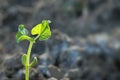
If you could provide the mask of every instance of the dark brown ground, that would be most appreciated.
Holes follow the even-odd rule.
[[[30,76],[30,80],[120,80],[120,0],[88,0],[88,2],[84,2],[87,0],[0,0],[0,80],[24,80],[24,68],[21,63],[21,55],[27,51],[28,46],[28,42],[24,41],[19,44],[16,43],[15,36],[19,24],[25,24],[26,28],[31,29],[35,25],[39,23],[44,19],[48,19],[52,21],[51,25],[52,35],[50,39],[46,41],[42,42],[38,42],[33,46],[31,58],[37,55],[38,59],[38,63],[35,67],[31,69]]]

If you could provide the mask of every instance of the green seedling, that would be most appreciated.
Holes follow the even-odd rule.
[[[17,43],[21,42],[21,41],[25,40],[29,41],[29,45],[28,50],[26,54],[23,54],[22,58],[21,59],[23,66],[24,64],[25,70],[25,80],[29,80],[29,69],[34,66],[36,65],[37,61],[37,57],[34,57],[32,61],[30,61],[30,56],[33,44],[37,41],[35,40],[39,40],[42,41],[48,39],[51,35],[50,26],[49,28],[49,23],[51,23],[51,21],[47,20],[43,20],[42,23],[39,24],[32,28],[31,32],[31,36],[33,37],[28,36],[29,32],[28,31],[24,26],[23,24],[19,25],[18,31],[16,35],[16,39]]]

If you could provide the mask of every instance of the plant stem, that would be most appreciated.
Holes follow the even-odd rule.
[[[26,80],[29,80],[29,69],[30,57],[31,50],[34,42],[32,41],[30,41],[30,42],[27,54],[27,66],[25,67],[26,69],[26,74],[25,72],[26,76]]]
[[[41,35],[37,35],[34,39],[35,42],[39,37]]]
[[[24,67],[26,68],[25,76],[25,80],[29,80],[29,66]]]
[[[30,41],[29,47],[27,53],[27,64],[26,62],[27,66],[25,68],[26,70],[25,75],[25,79],[28,80],[29,80],[29,69],[30,59],[30,55],[32,48],[33,44],[35,41],[36,40],[39,38],[39,35],[35,37],[33,41]]]

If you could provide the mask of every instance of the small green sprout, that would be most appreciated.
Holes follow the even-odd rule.
[[[16,35],[16,39],[17,43],[18,43],[24,40],[28,40],[30,44],[29,45],[28,49],[27,54],[23,54],[22,58],[21,59],[23,66],[24,64],[25,70],[25,80],[29,80],[29,68],[30,68],[36,65],[37,63],[37,57],[34,57],[32,61],[33,62],[30,62],[30,58],[31,50],[33,45],[36,41],[37,40],[43,41],[44,40],[48,39],[51,35],[50,26],[49,28],[49,23],[51,23],[51,21],[47,20],[43,20],[42,23],[39,24],[32,28],[31,32],[32,36],[36,36],[35,37],[31,37],[27,35],[30,33],[28,31],[24,26],[23,24],[19,25],[18,31]]]

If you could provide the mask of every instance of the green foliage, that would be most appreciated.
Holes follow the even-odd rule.
[[[17,43],[18,43],[24,40],[28,40],[30,42],[27,54],[23,54],[22,59],[21,57],[22,64],[25,66],[26,70],[26,74],[25,72],[26,76],[26,80],[29,80],[29,68],[35,66],[37,63],[37,57],[34,57],[33,61],[30,63],[30,56],[31,50],[33,45],[37,39],[41,41],[48,39],[51,35],[50,26],[48,25],[52,22],[48,20],[43,20],[42,23],[39,24],[32,28],[31,32],[32,36],[36,36],[37,37],[32,37],[28,36],[29,34],[27,33],[29,33],[27,29],[25,28],[23,24],[20,24],[18,28],[18,31],[16,35],[16,39]]]
[[[34,57],[33,61],[31,62],[30,67],[32,67],[36,65],[37,63],[37,57]]]
[[[24,53],[21,60],[23,65],[26,66],[27,59],[27,55],[25,54]]]
[[[43,20],[42,23],[39,24],[32,28],[31,33],[32,35],[36,35],[40,36],[38,37],[40,41],[42,41],[48,39],[51,35],[51,33],[49,23],[51,23],[51,21],[47,20]],[[35,39],[33,38],[28,36],[28,31],[24,26],[23,24],[19,25],[17,34],[16,35],[16,40],[18,44],[19,42],[25,40],[32,41]]]
[[[42,40],[40,41],[48,39],[51,35],[51,33],[49,25],[50,21],[48,20],[43,20],[41,24],[36,25],[31,31],[31,34],[34,35],[39,35],[39,40]]]
[[[18,28],[18,31],[16,35],[16,39],[17,43],[18,43],[23,40],[29,40],[29,41],[33,39],[31,38],[28,36],[27,37],[28,33],[28,30],[25,28],[23,24],[20,24]]]

